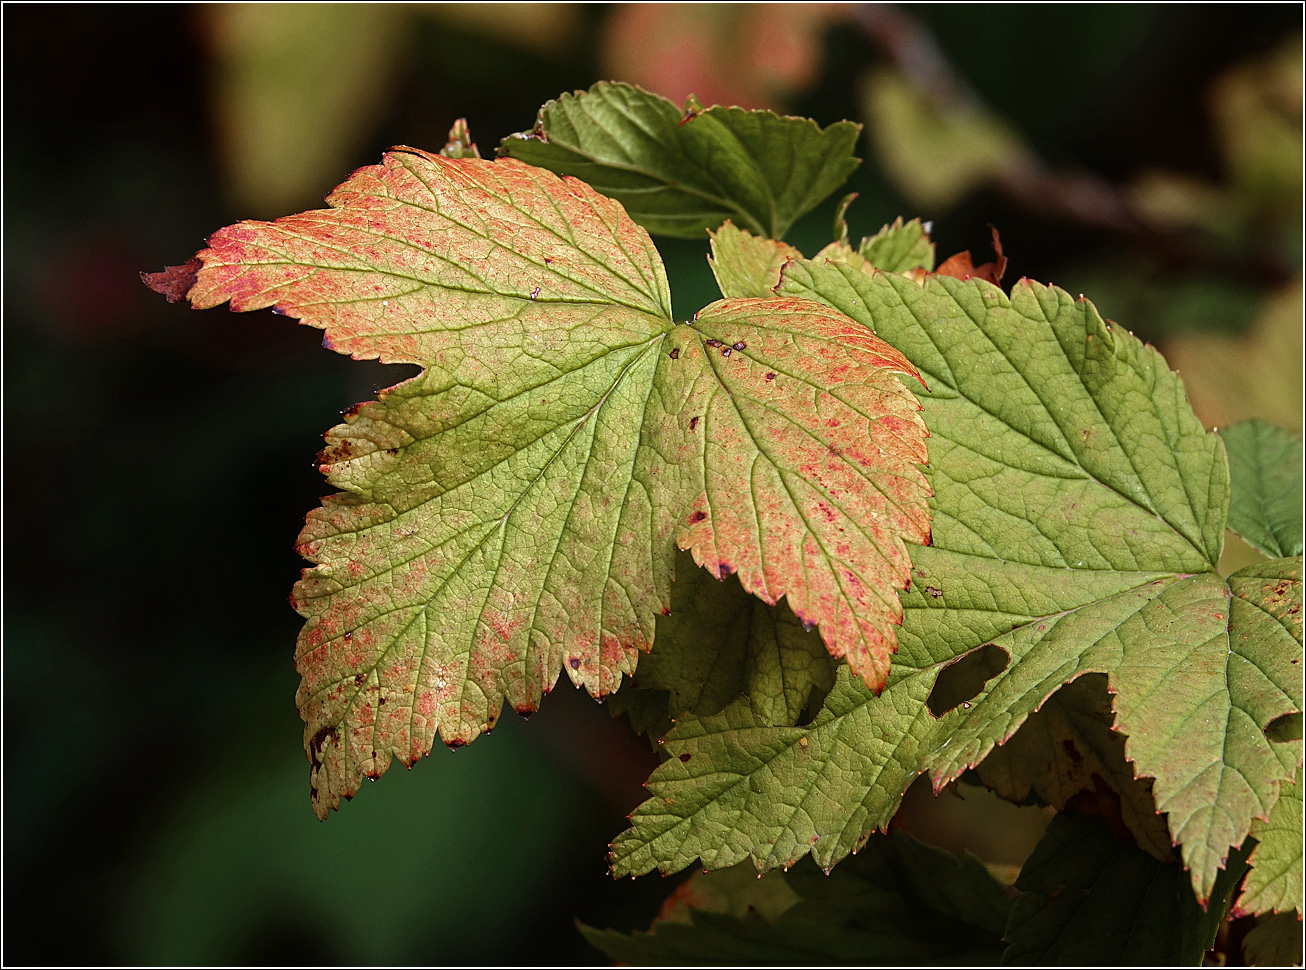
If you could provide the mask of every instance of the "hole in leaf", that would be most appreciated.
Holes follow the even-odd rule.
[[[1299,741],[1303,738],[1303,712],[1293,712],[1273,719],[1264,730],[1267,739],[1274,743],[1284,743]]]
[[[989,679],[1002,672],[1009,662],[1008,653],[990,642],[975,649],[947,665],[940,671],[927,702],[933,716],[938,717],[959,706],[968,702],[980,693]]]

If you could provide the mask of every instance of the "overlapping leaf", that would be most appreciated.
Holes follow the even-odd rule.
[[[896,273],[906,273],[919,267],[927,272],[934,269],[935,257],[935,247],[928,234],[928,228],[918,219],[906,222],[900,217],[874,235],[863,239],[857,250],[858,254],[872,266],[885,272]]]
[[[1054,817],[1041,841],[1024,865],[1015,886],[1022,892],[1012,907],[1005,937],[1009,945],[1003,957],[1003,964],[1130,966],[1198,965],[1213,944],[1229,898],[1245,868],[1246,852],[1239,850],[1217,883],[1209,905],[1204,909],[1198,903],[1180,865],[1158,861],[1129,842],[1119,839],[1105,820],[1083,815]]]
[[[271,307],[326,331],[326,345],[354,356],[422,364],[422,373],[355,408],[328,434],[320,465],[339,493],[310,515],[298,547],[311,562],[292,599],[307,620],[297,653],[315,806],[322,815],[397,757],[408,764],[428,751],[437,731],[448,744],[465,743],[493,725],[505,700],[521,711],[534,709],[562,670],[598,697],[613,690],[654,638],[655,618],[666,609],[676,543],[719,577],[736,571],[745,588],[772,603],[782,597],[875,687],[884,681],[909,566],[902,539],[927,536],[924,433],[917,402],[891,372],[914,373],[907,361],[863,326],[819,304],[794,300],[725,300],[704,309],[692,325],[673,324],[663,267],[647,235],[615,203],[580,183],[511,160],[449,159],[403,148],[357,173],[328,198],[331,208],[266,223],[241,223],[214,234],[188,295],[194,306]],[[190,264],[157,283],[172,292],[195,270]]]
[[[1256,924],[1244,939],[1242,954],[1247,966],[1265,966],[1270,967],[1301,966],[1303,962],[1303,945],[1302,922],[1299,915],[1290,913],[1268,914],[1257,919]]]
[[[728,219],[716,232],[710,232],[712,254],[708,260],[723,297],[770,297],[774,295],[774,288],[780,283],[782,266],[789,258],[801,258],[801,253],[794,247],[781,241],[751,234],[737,227]]]
[[[923,288],[899,276],[867,273],[849,261],[787,263],[780,293],[820,298],[869,325],[910,357],[930,387],[921,393],[932,435],[929,475],[934,492],[934,547],[916,548],[900,651],[884,692],[877,698],[843,675],[809,728],[765,728],[740,704],[710,718],[682,720],[665,741],[673,756],[650,780],[650,797],[612,848],[615,871],[673,870],[700,858],[711,867],[753,858],[760,869],[790,863],[810,851],[823,867],[839,860],[889,819],[908,783],[924,769],[942,786],[1006,741],[1059,687],[1089,672],[1105,673],[1115,698],[1115,721],[1135,770],[1154,779],[1153,793],[1203,900],[1230,848],[1243,843],[1253,818],[1266,817],[1296,770],[1295,758],[1263,733],[1272,720],[1301,708],[1300,560],[1274,563],[1222,580],[1213,572],[1221,547],[1228,496],[1226,460],[1218,437],[1206,433],[1187,406],[1181,383],[1154,351],[1102,321],[1088,302],[1022,280],[1009,297],[986,282],[931,278]],[[974,699],[935,718],[926,703],[941,668],[990,644],[1010,659]]]
[[[874,839],[859,856],[827,877],[812,865],[800,865],[783,877],[799,899],[770,921],[755,914],[715,913],[692,909],[686,922],[658,920],[650,933],[628,935],[582,927],[588,940],[618,962],[634,965],[665,965],[683,962],[741,965],[909,965],[930,964],[982,965],[996,963],[1002,952],[1001,937],[1012,901],[975,856],[961,858],[898,833]]]
[[[981,782],[1002,796],[1020,805],[1032,793],[1061,812],[1078,799],[1112,799],[1112,806],[1118,804],[1119,816],[1141,849],[1163,862],[1174,861],[1173,845],[1164,817],[1156,814],[1151,779],[1136,777],[1125,757],[1125,739],[1111,729],[1114,717],[1104,675],[1090,673],[1066,685],[1044,703],[1009,741],[990,752],[977,768]],[[957,666],[982,653],[968,654]]]
[[[780,239],[798,217],[812,209],[843,183],[860,162],[852,153],[861,126],[844,121],[822,129],[809,119],[779,116],[771,112],[716,106],[704,109],[691,102],[683,112],[664,98],[631,85],[603,81],[589,89],[545,103],[533,130],[504,138],[499,153],[583,180],[605,195],[620,201],[636,222],[655,233],[698,239],[728,219],[756,233]]]
[[[821,697],[833,684],[835,666],[819,635],[802,624],[785,604],[769,606],[756,597],[748,595],[733,577],[719,582],[705,570],[695,569],[687,554],[682,553],[678,561],[669,614],[658,619],[656,644],[648,656],[640,661],[637,680],[640,688],[669,692],[667,712],[677,717],[686,712],[716,714],[736,699],[745,695],[753,712],[767,724],[793,725],[815,695]]]
[[[1299,781],[1286,787],[1267,820],[1254,822],[1251,833],[1258,841],[1249,860],[1253,867],[1246,880],[1236,907],[1240,913],[1253,914],[1303,912],[1303,805]]]
[[[1302,471],[1303,451],[1301,441],[1281,429],[1260,420],[1252,420],[1229,426],[1219,431],[1228,451],[1231,475],[1231,500],[1228,526],[1268,557],[1301,556],[1303,549],[1302,503],[1303,499]]]

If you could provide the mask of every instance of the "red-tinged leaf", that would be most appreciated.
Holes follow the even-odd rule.
[[[996,256],[996,261],[974,266],[969,251],[964,251],[948,258],[935,270],[936,275],[949,276],[963,280],[974,278],[984,280],[998,286],[1004,274],[1008,261],[1004,254],[997,229],[990,226],[992,234],[992,243]]]
[[[181,265],[165,267],[161,272],[141,274],[142,281],[154,291],[163,295],[171,304],[187,298],[189,292],[196,282],[196,275],[202,264],[200,257],[195,257]]]
[[[619,205],[578,182],[511,160],[451,159],[404,148],[357,172],[328,198],[331,209],[229,227],[213,235],[189,297],[197,308],[229,301],[237,311],[269,306],[326,331],[327,346],[353,356],[421,364],[423,373],[348,411],[320,456],[322,470],[341,491],[309,516],[297,547],[311,562],[292,598],[307,620],[297,654],[315,807],[321,816],[398,758],[407,765],[428,752],[436,734],[455,746],[494,726],[505,700],[521,713],[534,710],[562,671],[598,698],[614,690],[652,643],[656,618],[667,609],[677,541],[720,576],[731,570],[771,603],[783,595],[876,688],[886,675],[907,567],[903,538],[920,542],[928,532],[924,431],[915,399],[889,371],[915,373],[900,354],[839,312],[802,300],[727,300],[707,308],[694,325],[674,325],[661,262],[647,235]]]
[[[717,577],[737,572],[744,589],[773,605],[784,595],[798,619],[819,625],[832,654],[846,657],[855,672],[877,691],[884,683],[902,615],[896,593],[909,583],[910,561],[903,541],[928,542],[927,485],[916,465],[927,461],[918,403],[893,373],[917,374],[904,357],[864,327],[815,303],[799,300],[722,299],[698,314],[694,329],[698,339],[683,343],[679,370],[691,379],[681,384],[677,426],[694,465],[704,468],[702,488],[681,520],[676,542]],[[661,453],[672,455],[676,442],[666,442]]]

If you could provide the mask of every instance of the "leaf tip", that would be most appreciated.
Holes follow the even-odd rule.
[[[195,256],[186,263],[175,266],[167,266],[162,272],[148,273],[144,272],[140,274],[142,280],[149,288],[165,297],[169,303],[175,303],[186,299],[197,280],[197,275],[203,264],[199,256]]]

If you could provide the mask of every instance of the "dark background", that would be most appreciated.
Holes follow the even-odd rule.
[[[138,273],[187,260],[213,230],[243,217],[269,217],[313,205],[339,180],[395,143],[438,150],[453,119],[465,115],[485,155],[508,133],[529,128],[542,101],[605,76],[641,82],[677,99],[704,57],[731,60],[738,99],[817,118],[866,120],[860,86],[867,71],[892,61],[884,36],[838,5],[809,31],[808,69],[747,87],[748,65],[766,67],[768,47],[747,47],[743,31],[785,28],[787,12],[662,9],[638,30],[674,36],[687,17],[701,56],[681,71],[639,77],[638,45],[622,39],[618,4],[570,9],[527,30],[511,14],[413,13],[381,51],[373,103],[349,115],[353,135],[324,154],[325,181],[287,189],[282,207],[235,177],[220,80],[241,49],[213,9],[193,6],[4,6],[4,962],[13,963],[600,963],[571,922],[644,929],[674,879],[612,883],[604,858],[655,759],[648,744],[590,700],[559,689],[528,726],[510,714],[493,736],[455,754],[439,748],[410,773],[396,769],[323,825],[310,812],[292,653],[300,621],[285,600],[301,565],[291,543],[324,487],[312,459],[341,411],[399,376],[322,350],[318,333],[267,313],[194,312],[145,290]],[[1050,170],[1090,173],[1114,192],[1154,168],[1223,185],[1230,179],[1207,93],[1224,71],[1302,34],[1299,5],[932,6],[906,11],[977,97],[1008,120]],[[870,148],[850,187],[862,194],[848,216],[856,238],[900,214],[933,217],[940,256],[968,248],[988,259],[988,224],[1000,227],[1014,279],[1101,280],[1100,307],[1152,341],[1198,331],[1237,341],[1268,296],[1290,290],[1300,262],[1300,196],[1276,225],[1258,216],[1231,239],[1071,216],[998,185],[982,186],[938,212],[920,212],[908,190],[886,178]],[[680,314],[714,297],[701,242],[661,241]],[[790,239],[809,253],[829,240],[834,199],[797,226]],[[1186,317],[1149,312],[1146,295],[1168,287],[1195,307]],[[954,848],[981,840],[982,825],[954,832],[945,820],[916,827]],[[1015,847],[988,842],[990,861],[1020,862]]]

